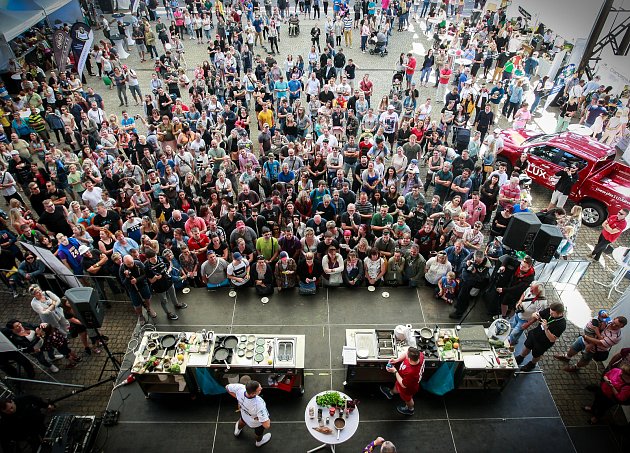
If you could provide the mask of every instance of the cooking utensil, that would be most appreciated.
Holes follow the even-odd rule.
[[[154,341],[149,341],[146,346],[145,351],[149,352],[149,355],[154,355],[154,354],[158,349],[158,344]]]
[[[248,351],[253,351],[255,347],[255,344],[252,342],[248,343],[247,342],[246,349]]]
[[[339,417],[334,420],[334,425],[337,430],[337,440],[339,440],[341,431],[344,429],[346,422],[344,418],[340,417]]]
[[[258,346],[255,348],[255,352],[258,354],[260,354],[264,353],[265,348],[263,347],[265,346]]]
[[[258,363],[262,362],[264,360],[264,356],[261,354],[257,354],[254,356],[254,360]]]
[[[422,340],[427,341],[431,340],[433,337],[433,333],[432,329],[425,327],[424,327],[420,329],[419,333]]]
[[[246,359],[252,359],[254,357],[254,353],[253,350],[248,350],[245,355]]]
[[[247,341],[250,343],[252,343],[256,341],[256,336],[254,335],[250,335],[247,337]]]
[[[260,346],[265,344],[265,339],[263,338],[258,338],[256,341],[256,345]]]
[[[232,335],[225,337],[222,344],[223,347],[229,349],[233,349],[237,346],[238,342],[238,338],[235,336]]]
[[[214,357],[214,359],[224,363],[226,366],[226,370],[230,370],[230,366],[227,362],[227,358],[229,357],[229,353],[230,353],[229,349],[222,347],[220,347],[215,350]]]
[[[241,335],[240,338],[240,342],[246,342],[247,340],[247,336],[245,335]]]
[[[244,357],[246,353],[247,352],[243,349],[239,349],[237,352],[237,355],[240,357]]]
[[[178,339],[172,334],[166,334],[161,338],[160,342],[162,347],[167,351],[174,348],[178,341]]]

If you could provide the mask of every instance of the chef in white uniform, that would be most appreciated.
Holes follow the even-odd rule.
[[[271,424],[269,414],[264,400],[259,396],[262,390],[260,383],[252,379],[245,385],[239,383],[226,385],[226,390],[232,397],[236,398],[240,406],[240,410],[241,418],[236,422],[234,434],[237,438],[241,433],[242,429],[247,425],[255,431],[256,438],[255,446],[260,447],[271,440],[271,433],[267,433],[263,435],[265,429],[269,429]]]

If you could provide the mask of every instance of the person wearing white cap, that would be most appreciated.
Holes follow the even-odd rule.
[[[393,145],[399,122],[399,115],[394,110],[394,106],[391,104],[389,104],[386,111],[382,113],[379,117],[379,123],[383,128],[383,132],[385,136],[390,144],[390,148]]]

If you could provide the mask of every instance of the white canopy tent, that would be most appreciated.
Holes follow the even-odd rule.
[[[530,25],[535,26],[542,23],[566,40],[572,42],[580,38],[588,38],[604,0],[557,0],[553,1],[545,0],[513,0],[507,10],[507,17],[516,17],[520,15],[519,7],[532,15]]]
[[[0,10],[0,33],[2,33],[6,41],[10,41],[42,20],[46,17],[44,11],[40,9],[41,10],[25,10],[21,11],[15,10]]]
[[[32,0],[45,11],[46,15],[50,15],[64,6],[74,0]]]

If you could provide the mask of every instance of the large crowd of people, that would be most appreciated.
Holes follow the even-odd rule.
[[[490,286],[491,315],[510,317],[526,301],[531,309],[512,317],[514,342],[534,314],[531,301],[540,293],[529,257],[515,258],[501,241],[512,215],[533,209],[526,153],[512,170],[496,158],[504,146],[497,120],[504,115],[515,129],[526,128],[549,86],[536,74],[539,54],[520,47],[521,22],[507,20],[504,10],[484,12],[475,18],[462,17],[464,1],[341,1],[300,0],[293,8],[288,1],[192,2],[165,1],[166,17],[158,17],[156,0],[141,1],[130,25],[134,45],[123,44],[155,67],[149,84],[141,83],[136,71],[120,59],[114,41],[126,32],[124,23],[102,16],[97,19],[104,35],[92,48],[86,69],[97,80],[54,69],[51,55],[42,55],[42,63],[14,68],[22,74],[21,92],[9,94],[0,82],[0,190],[9,207],[1,234],[1,276],[17,298],[26,289],[33,295],[32,307],[43,323],[40,327],[12,319],[6,333],[37,353],[38,361],[52,371],[55,348],[73,368],[80,358],[67,347],[66,335],[80,336],[86,351],[99,350],[99,340],[80,324],[66,301],[43,289],[46,264],[38,255],[19,248],[18,241],[47,249],[86,284],[92,284],[104,300],[108,291],[128,294],[140,324],[158,316],[151,303],[158,299],[165,316],[174,322],[185,305],[176,296],[182,288],[254,288],[261,296],[295,288],[303,295],[316,293],[321,286],[432,286],[436,298],[454,306],[450,317],[460,320],[474,295]],[[626,130],[627,110],[598,79],[585,83],[578,75],[567,82],[556,129],[562,132],[575,116],[605,143],[614,144]],[[388,41],[394,33],[406,30],[412,20],[422,24],[435,45],[422,57],[401,53],[389,94],[376,99],[374,82],[340,48],[352,49],[354,35],[361,51]],[[556,256],[565,258],[572,252],[581,224],[581,207],[564,208],[574,169],[569,170],[540,220],[560,227],[564,237]],[[290,24],[294,36],[300,32],[300,17],[321,18],[323,29],[316,23],[309,32],[312,45],[308,54],[280,56],[281,27]],[[624,230],[626,210],[607,221],[606,246]],[[186,46],[207,46],[208,60],[193,65],[186,61]],[[106,105],[99,91],[115,88],[120,105]],[[434,75],[436,96],[419,99],[419,88],[427,86]],[[472,62],[465,66],[452,65],[449,49]],[[546,33],[543,52],[555,52],[558,41]],[[536,100],[527,105],[522,86],[530,82]],[[130,99],[145,112],[135,116],[127,110]],[[549,316],[562,317],[563,306],[554,305]],[[471,131],[470,139],[461,147],[463,131]],[[533,350],[536,362],[544,347]]]

